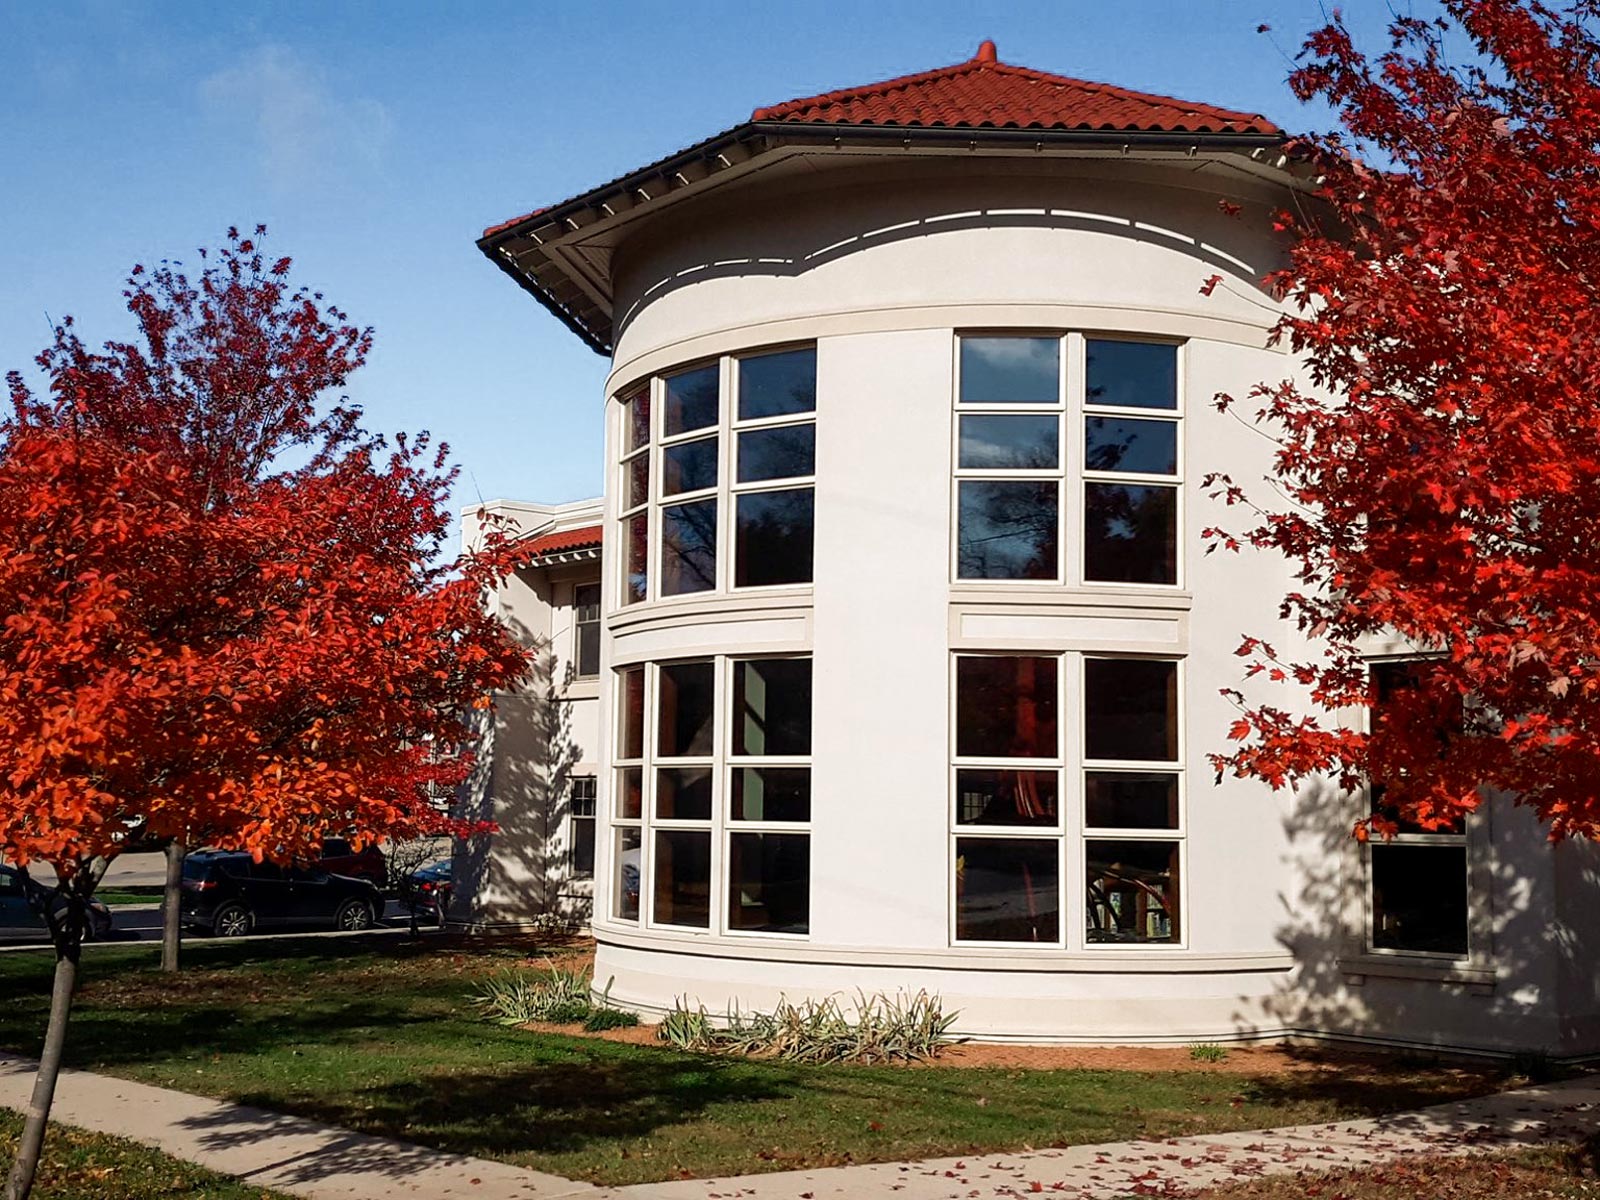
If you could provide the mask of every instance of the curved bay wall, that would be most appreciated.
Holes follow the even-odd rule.
[[[715,1010],[840,991],[938,991],[969,1035],[1077,1040],[1196,1041],[1320,1028],[1405,1041],[1468,1044],[1484,1010],[1464,984],[1395,1026],[1361,1008],[1334,962],[1347,947],[1352,864],[1341,842],[1352,814],[1335,803],[1309,804],[1231,779],[1215,785],[1205,755],[1224,749],[1233,711],[1217,690],[1239,682],[1239,635],[1273,629],[1288,579],[1283,564],[1255,556],[1205,555],[1200,530],[1227,517],[1204,493],[1208,471],[1259,479],[1271,446],[1211,400],[1295,373],[1294,362],[1265,343],[1278,310],[1256,285],[1278,253],[1265,217],[1277,201],[1257,185],[1210,174],[1157,175],[1140,166],[1087,168],[1078,178],[955,159],[936,168],[824,165],[719,205],[710,197],[677,222],[663,221],[617,251],[621,329],[610,394],[661,370],[722,354],[806,341],[817,345],[815,565],[811,588],[684,597],[617,610],[622,556],[609,554],[602,705],[615,712],[612,666],[717,654],[810,653],[814,661],[810,930],[804,938],[703,934],[615,920],[603,896],[596,907],[597,979],[613,979],[612,999],[652,1012],[683,998]],[[1046,948],[955,945],[952,938],[951,653],[959,650],[1160,656],[1181,661],[1186,796],[1182,939],[1175,945]],[[1180,578],[1177,587],[1050,587],[952,582],[952,405],[958,332],[977,330],[1107,333],[1181,341],[1184,450]],[[1336,982],[1326,1008],[1311,1018],[1296,955]],[[608,412],[608,520],[615,509],[618,419]],[[616,879],[615,844],[600,838],[599,879]],[[1218,211],[1220,193],[1246,205],[1242,221]],[[602,824],[612,801],[609,776],[602,784]]]

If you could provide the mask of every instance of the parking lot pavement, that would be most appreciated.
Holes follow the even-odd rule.
[[[112,859],[98,888],[103,891],[132,887],[161,886],[165,880],[165,855],[161,850],[121,854]],[[54,887],[56,883],[55,871],[47,862],[29,863],[28,872],[35,881],[47,887]]]
[[[113,935],[108,943],[88,943],[91,949],[98,944],[125,944],[129,942],[159,942],[162,930],[160,905],[141,905],[112,906]],[[250,933],[247,938],[252,941],[290,937],[356,937],[372,933],[404,934],[410,930],[409,914],[397,901],[389,900],[381,924],[371,930],[351,932],[334,931],[311,926],[290,928],[279,931]],[[0,953],[50,949],[49,939],[42,937],[36,940],[0,940]],[[206,942],[222,940],[186,929],[182,935],[185,942]],[[419,928],[430,933],[435,927],[424,921]]]

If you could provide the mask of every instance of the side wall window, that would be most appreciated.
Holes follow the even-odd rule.
[[[570,877],[574,879],[590,879],[594,875],[596,819],[596,778],[592,776],[574,776],[569,782],[568,827],[568,861]]]
[[[1369,946],[1371,950],[1462,957],[1468,953],[1468,893],[1466,824],[1461,820],[1432,831],[1401,817],[1398,799],[1403,790],[1403,780],[1373,781],[1369,790],[1370,812],[1395,822],[1400,830],[1390,841],[1371,840],[1365,847],[1370,906]],[[1407,693],[1416,693],[1424,680],[1418,661],[1381,661],[1370,664],[1374,704],[1369,714],[1374,732],[1399,715]],[[1453,705],[1451,714],[1439,720],[1441,739],[1460,727],[1461,714]]]
[[[601,617],[599,584],[579,584],[574,589],[575,641],[574,654],[574,669],[577,677],[590,678],[598,676],[600,668],[600,647]]]

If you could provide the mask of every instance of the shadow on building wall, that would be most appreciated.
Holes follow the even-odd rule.
[[[555,679],[555,657],[546,641],[512,619],[512,634],[534,649],[532,670],[518,690],[497,694],[493,709],[480,715],[478,744],[474,766],[458,797],[457,814],[467,820],[495,821],[499,831],[455,844],[453,855],[453,890],[447,919],[452,926],[481,929],[576,925],[588,920],[588,899],[573,894],[564,831],[567,827],[572,769],[581,756],[571,732],[571,704],[559,699],[570,679]]]
[[[1502,1054],[1533,1053],[1565,1058],[1600,1050],[1600,851],[1588,842],[1550,846],[1532,814],[1502,796],[1487,801],[1468,837],[1470,956],[1453,972],[1445,961],[1370,954],[1368,947],[1368,869],[1365,854],[1350,832],[1356,812],[1349,796],[1326,782],[1302,788],[1283,823],[1291,848],[1293,894],[1279,896],[1282,921],[1276,937],[1298,964],[1269,1001],[1269,1014],[1291,1030],[1405,1047],[1471,1049]],[[1242,1030],[1258,1019],[1242,1010],[1237,1021]]]

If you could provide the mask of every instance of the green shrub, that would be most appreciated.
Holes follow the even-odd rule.
[[[592,1006],[590,997],[591,983],[588,973],[564,971],[547,962],[544,970],[536,973],[510,972],[486,980],[473,1002],[488,1018],[505,1025],[518,1025],[535,1021],[566,1023],[582,1021],[589,1016]]]
[[[858,992],[855,1005],[848,1009],[834,996],[794,1004],[782,999],[772,1013],[744,1012],[736,1008],[714,1021],[703,1007],[691,1011],[680,1001],[659,1027],[658,1037],[679,1049],[749,1055],[766,1055],[790,1061],[815,1063],[912,1061],[930,1058],[953,1041],[948,1032],[957,1014],[944,1014],[939,999],[924,992],[890,998],[880,994],[870,997]]]
[[[610,1007],[596,1007],[591,1010],[583,1024],[584,1029],[589,1032],[597,1032],[610,1029],[634,1027],[639,1024],[639,1017],[634,1013]]]
[[[1189,1046],[1189,1056],[1193,1061],[1200,1062],[1215,1063],[1225,1061],[1228,1057],[1228,1050],[1223,1046],[1212,1043],[1202,1043]]]

